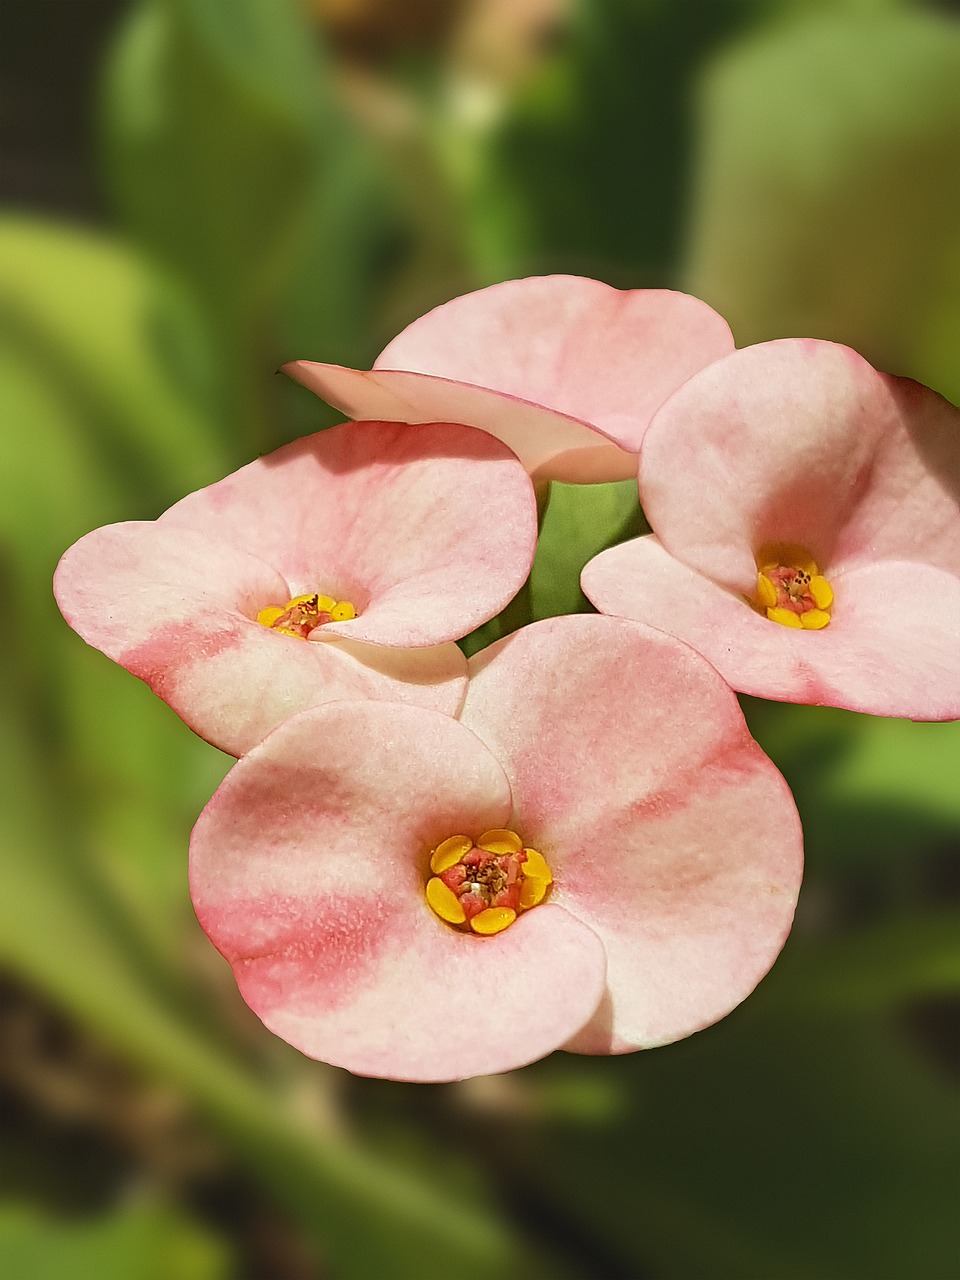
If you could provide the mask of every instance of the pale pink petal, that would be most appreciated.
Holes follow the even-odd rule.
[[[631,478],[636,474],[636,457],[590,426],[545,407],[491,390],[427,374],[379,369],[364,371],[298,360],[283,366],[283,372],[350,417],[364,418],[375,414],[379,419],[410,423],[441,421],[464,422],[487,432],[508,444],[537,485],[554,480],[569,483],[595,483]]]
[[[451,929],[432,913],[423,896],[430,849],[449,834],[470,834],[506,823],[511,815],[510,784],[491,753],[458,721],[417,709],[367,703],[326,707],[289,720],[234,768],[202,814],[191,840],[190,882],[198,919],[233,967],[243,996],[269,1028],[308,1054],[359,1073],[422,1081],[450,1080],[517,1067],[554,1049],[590,1018],[603,994],[605,959],[598,938],[559,907],[540,907],[494,938],[476,938]]]
[[[589,458],[590,440],[569,421],[532,414],[522,401],[594,427],[629,452],[636,452],[652,413],[674,389],[705,365],[732,350],[733,340],[726,322],[699,299],[666,290],[618,290],[595,280],[559,275],[509,281],[454,299],[415,321],[383,350],[369,376],[299,361],[284,370],[352,416],[400,416],[407,421],[425,420],[456,407],[449,417],[484,427],[508,442],[537,478],[572,482],[622,479],[633,474],[629,464],[610,451],[605,441],[594,439],[597,458]],[[447,380],[448,386],[410,378],[403,373]],[[465,394],[468,388],[486,388],[487,396]]]
[[[316,591],[354,603],[360,615],[353,621],[327,624],[332,634],[370,643],[409,647],[434,645],[462,637],[498,613],[519,589],[529,572],[536,539],[536,504],[529,477],[509,450],[482,431],[449,423],[410,427],[379,421],[342,424],[298,441],[248,465],[232,475],[181,500],[160,518],[160,524],[190,529],[244,549],[274,567],[285,580],[287,598]]]
[[[608,956],[608,993],[596,1017],[567,1046],[585,1052],[620,1052],[675,1040],[721,1017],[745,997],[770,967],[789,931],[800,882],[802,857],[799,821],[786,783],[749,735],[732,691],[697,653],[660,632],[608,618],[566,617],[533,624],[471,659],[471,680],[461,718],[496,754],[509,777],[521,837],[545,855],[555,875],[550,901],[565,908],[601,936]]]
[[[336,639],[303,640],[273,632],[255,621],[260,609],[287,596],[287,583],[258,558],[212,538],[162,522],[131,522],[104,527],[85,536],[64,554],[54,579],[55,595],[66,620],[86,641],[142,679],[177,712],[194,731],[230,754],[242,754],[291,714],[333,699],[362,698],[411,702],[453,715],[459,709],[466,683],[466,663],[455,644],[415,651],[388,650]]]
[[[799,631],[770,622],[736,593],[728,591],[669,555],[654,537],[649,536],[603,551],[585,567],[581,580],[585,594],[601,612],[649,623],[684,640],[710,661],[735,690],[760,697],[809,704],[838,706],[866,713],[924,720],[952,719],[960,716],[960,581],[944,571],[916,563],[885,561],[856,568],[831,578],[836,597],[829,626],[818,632]]]
[[[938,394],[913,380],[884,376],[883,380],[896,408],[896,420],[878,444],[868,487],[848,515],[831,562],[832,572],[882,559],[917,560],[960,575],[960,410]]]
[[[884,378],[851,349],[823,341],[786,339],[745,348],[722,359],[691,378],[657,413],[644,440],[639,469],[641,499],[649,523],[668,552],[734,591],[753,592],[756,572],[755,555],[764,543],[795,542],[810,552],[825,573],[843,544],[843,530],[860,504],[869,500],[878,445],[900,429],[899,411]]]

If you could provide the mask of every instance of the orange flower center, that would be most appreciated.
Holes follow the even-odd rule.
[[[518,915],[542,902],[553,880],[552,874],[543,856],[536,850],[526,847],[515,832],[504,829],[493,829],[482,833],[475,842],[469,836],[453,835],[432,850],[430,861],[431,877],[427,880],[425,894],[428,904],[439,918],[462,931],[488,936],[501,932],[516,920]]]
[[[819,630],[829,625],[834,595],[830,583],[820,573],[816,562],[804,548],[785,544],[763,547],[757,557],[758,577],[756,606],[771,621],[796,629]]]
[[[257,621],[268,628],[293,637],[306,639],[312,630],[329,622],[349,621],[357,616],[356,609],[350,601],[338,601],[329,596],[315,593],[294,597],[282,606],[269,606],[259,611]]]

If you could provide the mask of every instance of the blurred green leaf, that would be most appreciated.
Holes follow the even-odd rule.
[[[15,1205],[0,1206],[0,1273],[12,1280],[105,1280],[224,1280],[233,1272],[224,1244],[170,1207],[158,1205],[133,1206],[96,1220],[66,1221]]]
[[[955,399],[960,398],[960,241],[956,196],[960,185],[960,28],[954,19],[917,8],[812,15],[762,31],[725,52],[708,71],[701,93],[701,165],[696,188],[686,286],[727,316],[740,345],[783,336],[812,336],[848,343],[885,371],[913,376]]]
[[[552,484],[531,575],[531,601],[533,617],[541,618],[585,611],[590,607],[580,589],[579,580],[582,568],[599,550],[639,533],[641,518],[635,481],[629,480],[614,483],[591,485]]]

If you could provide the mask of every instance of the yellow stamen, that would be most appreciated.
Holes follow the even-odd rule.
[[[357,615],[354,605],[348,601],[340,601],[333,604],[329,611],[333,622],[349,621],[355,619]]]
[[[766,608],[775,607],[777,600],[777,592],[775,584],[762,572],[758,574],[758,582],[757,593],[760,604]]]
[[[455,865],[473,846],[473,841],[468,837],[459,835],[450,837],[437,846],[431,857],[430,867],[436,876]]]
[[[524,877],[521,884],[520,895],[520,905],[522,909],[528,909],[539,904],[545,896],[550,883],[550,880],[544,880],[538,877]]]
[[[286,610],[282,607],[278,606],[270,606],[259,611],[256,621],[271,629],[278,619],[283,615]]]
[[[791,628],[802,629],[802,624],[800,615],[786,608],[768,608],[766,611],[766,617],[770,620]]]
[[[526,877],[542,880],[546,886],[552,883],[553,877],[548,865],[542,855],[536,849],[525,848],[526,859],[521,868],[521,873]]]
[[[434,877],[428,881],[426,888],[427,901],[436,914],[449,923],[456,925],[463,924],[466,920],[466,915],[457,897],[449,887],[438,878]]]
[[[815,602],[818,610],[829,610],[834,601],[834,594],[832,588],[827,579],[819,575],[813,575],[809,585],[809,591]]]
[[[799,615],[800,624],[803,629],[810,630],[820,630],[827,626],[830,621],[830,614],[824,610],[818,609],[813,609]]]
[[[489,908],[472,917],[470,924],[473,931],[484,936],[489,936],[501,932],[516,920],[516,912],[509,908]]]
[[[486,851],[496,854],[507,854],[519,852],[523,847],[522,842],[517,834],[509,830],[503,829],[492,829],[483,833],[477,840],[477,847]]]

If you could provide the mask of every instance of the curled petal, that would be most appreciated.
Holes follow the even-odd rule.
[[[942,570],[906,561],[882,561],[850,569],[832,578],[835,596],[830,625],[814,633],[772,624],[743,599],[672,557],[652,535],[603,551],[582,571],[583,592],[602,612],[649,623],[693,645],[739,692],[770,699],[842,707],[871,714],[933,720],[960,718],[960,580]]]
[[[191,840],[190,882],[197,915],[206,932],[232,965],[243,996],[270,1029],[310,1055],[363,1074],[434,1082],[511,1069],[555,1049],[591,1017],[603,993],[605,959],[598,937],[559,907],[540,906],[497,937],[479,938],[453,930],[434,915],[424,895],[430,849],[452,834],[506,824],[512,811],[509,783],[494,757],[464,726],[450,718],[413,708],[367,703],[332,706],[304,713],[287,722],[234,768],[202,814]]]
[[[532,625],[475,656],[462,719],[498,756],[510,780],[516,810],[555,874],[550,898],[599,934],[608,955],[607,997],[594,1019],[567,1046],[583,1052],[620,1052],[675,1040],[721,1017],[745,997],[770,967],[789,931],[800,883],[802,860],[800,824],[786,783],[750,736],[731,690],[697,653],[661,633],[617,619],[569,616]]]
[[[411,426],[382,422],[345,423],[288,445],[179,502],[160,518],[160,523],[213,537],[249,552],[277,569],[288,590],[275,604],[315,590],[354,603],[359,616],[352,620],[327,624],[332,634],[368,643],[411,647],[435,645],[462,637],[502,610],[529,574],[536,538],[536,504],[529,478],[510,451],[484,432],[451,423]]]
[[[386,347],[369,373],[298,361],[283,370],[352,416],[397,416],[408,422],[430,420],[439,414],[483,427],[507,442],[537,479],[579,482],[630,478],[634,469],[621,452],[636,453],[651,415],[666,397],[695,371],[733,349],[733,340],[726,322],[699,299],[666,290],[618,290],[595,280],[558,275],[510,281],[454,299],[415,321]]]
[[[101,528],[87,535],[66,552],[55,575],[54,590],[65,619],[88,642],[147,683],[198,734],[228,753],[241,755],[291,714],[325,702],[349,698],[412,702],[454,715],[459,707],[466,685],[466,662],[454,644],[415,651],[389,650],[342,640],[303,641],[271,631],[255,621],[258,611],[272,600],[285,598],[288,586],[276,572],[254,556],[199,533],[162,522],[130,522]]]

